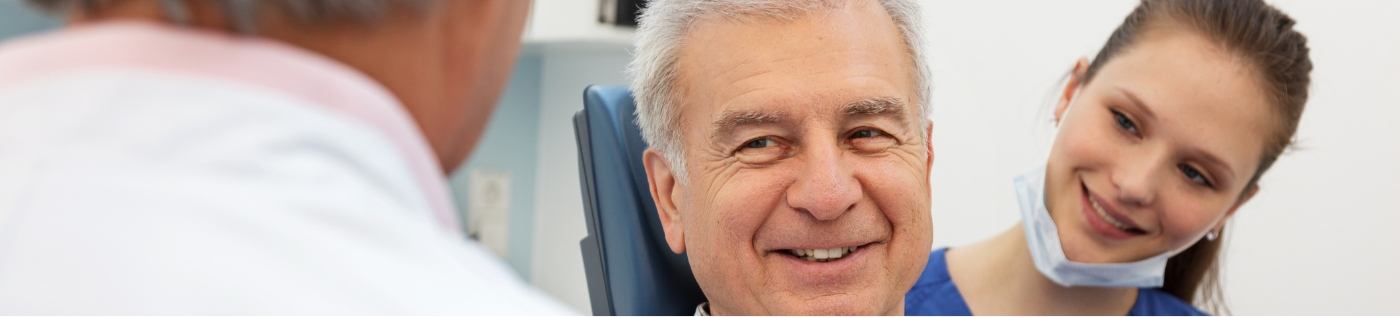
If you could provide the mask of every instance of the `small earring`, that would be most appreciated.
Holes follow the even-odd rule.
[[[1218,234],[1216,230],[1211,230],[1206,234],[1205,238],[1209,241],[1214,241],[1218,238]]]

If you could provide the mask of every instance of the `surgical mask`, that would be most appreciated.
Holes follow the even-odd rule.
[[[1057,228],[1045,204],[1045,168],[1041,167],[1014,179],[1027,241],[1035,267],[1045,276],[1061,286],[1134,287],[1159,287],[1163,286],[1165,269],[1169,258],[1185,249],[1177,250],[1130,263],[1083,263],[1069,260],[1063,250]]]

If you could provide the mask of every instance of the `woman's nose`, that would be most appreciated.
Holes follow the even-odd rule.
[[[1163,155],[1145,155],[1136,157],[1125,157],[1122,162],[1116,165],[1112,178],[1113,183],[1117,190],[1116,200],[1125,205],[1142,207],[1153,204],[1163,176],[1160,172],[1164,169],[1158,168],[1168,162]]]

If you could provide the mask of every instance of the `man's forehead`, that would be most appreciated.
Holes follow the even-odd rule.
[[[907,120],[921,111],[910,109],[910,100],[917,98],[914,69],[910,67],[901,33],[880,5],[861,1],[862,5],[848,4],[787,20],[738,21],[731,19],[707,19],[690,27],[676,60],[675,84],[680,92],[682,124],[701,129],[728,129],[749,124],[769,124],[823,118],[833,119],[853,115],[888,115]]]
[[[881,6],[873,2],[856,2],[863,5],[840,5],[779,19],[770,18],[740,19],[722,17],[701,19],[686,28],[675,61],[676,75],[684,81],[720,80],[730,82],[785,68],[810,69],[814,66],[834,66],[841,67],[862,63],[889,64],[904,70],[901,74],[911,71],[906,60],[906,45],[898,28]]]

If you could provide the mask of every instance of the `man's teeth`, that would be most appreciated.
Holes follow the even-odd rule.
[[[790,254],[809,261],[814,261],[823,262],[838,259],[855,251],[858,247],[845,247],[843,248],[817,249],[792,249],[788,250]]]
[[[1091,206],[1101,218],[1110,224],[1121,230],[1127,231],[1132,228],[1118,221],[1114,218],[1109,215],[1095,200],[1090,200]]]

